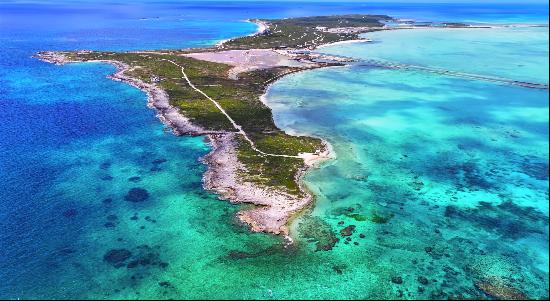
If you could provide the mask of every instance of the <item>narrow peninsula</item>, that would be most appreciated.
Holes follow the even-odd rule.
[[[316,48],[325,44],[362,39],[359,34],[385,29],[392,18],[381,15],[343,15],[339,16],[309,17],[274,20],[251,20],[259,25],[260,30],[255,34],[221,42],[212,47],[191,49],[122,52],[100,51],[47,51],[38,53],[37,57],[50,63],[61,64],[83,62],[101,62],[113,64],[118,70],[110,77],[137,87],[147,93],[149,106],[157,111],[158,117],[178,135],[205,135],[212,147],[212,151],[201,160],[209,167],[203,178],[204,187],[217,193],[221,199],[233,202],[254,204],[253,208],[241,210],[236,216],[243,222],[249,225],[252,231],[261,231],[276,234],[288,234],[287,222],[291,216],[312,202],[313,197],[302,184],[301,178],[305,170],[330,157],[330,146],[324,141],[316,137],[290,135],[275,126],[270,108],[261,99],[270,84],[284,75],[305,70],[345,64],[350,59],[311,52]]]

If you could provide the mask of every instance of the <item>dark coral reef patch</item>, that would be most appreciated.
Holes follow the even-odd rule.
[[[112,265],[117,268],[123,266],[125,261],[129,259],[132,255],[132,254],[129,250],[125,249],[111,249],[103,257],[104,261]]]
[[[311,242],[315,242],[316,247],[316,251],[327,251],[331,250],[336,244],[339,240],[331,226],[321,218],[315,217],[309,215],[304,217],[298,226],[298,230],[301,236],[307,239]]]
[[[148,191],[142,188],[131,188],[124,198],[127,201],[136,203],[138,202],[142,202],[148,199],[149,195]]]
[[[449,218],[451,223],[458,222],[469,222],[476,226],[495,233],[505,238],[517,239],[533,233],[538,234],[544,234],[543,230],[548,224],[548,218],[543,214],[534,208],[520,206],[510,201],[507,201],[497,205],[486,202],[480,202],[476,208],[461,208],[454,206],[447,206],[444,213],[445,217]]]

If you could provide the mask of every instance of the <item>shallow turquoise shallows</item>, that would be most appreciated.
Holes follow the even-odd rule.
[[[303,235],[300,225],[318,217],[337,231],[354,224],[357,232],[348,244],[338,243],[331,265],[341,267],[351,290],[382,290],[385,297],[430,298],[447,298],[451,296],[471,296],[473,286],[491,278],[512,283],[532,298],[547,296],[548,272],[548,90],[539,90],[450,77],[416,71],[365,67],[359,64],[351,67],[339,67],[295,74],[282,79],[271,88],[268,97],[277,124],[292,132],[312,134],[326,139],[333,145],[337,158],[322,168],[309,173],[306,179],[308,185],[319,197],[314,209],[293,224],[297,236]],[[339,45],[323,48],[323,52],[352,56],[365,60],[369,58],[519,79],[530,79],[545,83],[548,79],[548,31],[537,28],[508,29],[458,30],[426,30],[383,32],[368,35],[377,42]]]
[[[378,59],[386,61],[440,68],[450,70],[538,83],[548,83],[548,69],[543,67],[548,66],[548,27],[525,27],[520,26],[507,28],[445,29],[397,30],[389,32],[376,32],[363,35],[373,41],[367,44],[363,43],[345,44],[325,47],[320,51],[363,59]]]

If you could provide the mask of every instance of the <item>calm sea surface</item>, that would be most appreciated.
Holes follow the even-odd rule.
[[[306,176],[307,184],[319,196],[315,207],[293,223],[296,248],[283,251],[279,237],[251,233],[234,220],[236,207],[201,189],[201,176],[205,169],[198,159],[210,150],[201,138],[177,137],[167,133],[146,104],[146,96],[139,90],[106,78],[115,68],[101,64],[75,64],[61,67],[43,63],[31,57],[36,51],[81,49],[126,50],[209,46],[220,40],[253,32],[256,27],[244,19],[351,13],[379,13],[422,20],[548,24],[548,6],[463,5],[249,2],[102,1],[94,4],[81,1],[0,2],[0,212],[0,298],[368,298],[446,298],[453,295],[479,296],[474,282],[502,278],[535,299],[548,296],[548,92],[408,71],[379,69],[360,66],[319,70],[292,75],[273,86],[269,95],[277,124],[286,130],[317,135],[333,143],[338,159]],[[544,83],[548,83],[548,28],[510,28],[485,30],[396,31],[372,34],[373,43],[329,47],[322,51],[366,59],[373,58]],[[350,243],[342,238],[332,251],[318,252],[306,237],[322,237],[351,224],[357,227]],[[145,189],[150,197],[143,203],[128,202],[124,197],[131,188]],[[116,267],[105,261],[119,257],[133,264]]]

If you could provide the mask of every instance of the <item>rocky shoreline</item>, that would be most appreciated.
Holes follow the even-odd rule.
[[[206,131],[193,123],[179,112],[178,109],[169,104],[169,98],[166,92],[157,85],[146,83],[138,79],[125,75],[125,72],[131,70],[130,66],[115,60],[95,60],[86,62],[95,62],[111,64],[116,67],[116,72],[109,76],[110,79],[126,83],[143,91],[147,94],[147,106],[157,112],[157,117],[166,125],[171,128],[173,133],[178,136],[185,135],[197,136],[212,133],[211,131]],[[59,53],[46,51],[47,52],[40,52],[35,56],[43,61],[58,65],[63,65],[71,63],[78,63],[82,61],[72,61],[64,55]]]
[[[315,167],[321,162],[330,158],[331,147],[326,143],[323,151],[309,160],[304,157],[305,167],[296,174],[296,180],[300,185],[303,194],[299,196],[293,195],[267,187],[240,180],[239,175],[245,168],[243,164],[238,161],[236,145],[235,133],[209,134],[208,136],[213,150],[201,160],[209,167],[203,176],[204,188],[217,192],[222,200],[228,200],[234,203],[249,203],[259,206],[253,209],[241,211],[236,215],[241,221],[249,225],[252,231],[288,235],[287,223],[291,216],[305,207],[313,201],[313,195],[303,186],[302,177],[308,169]]]

